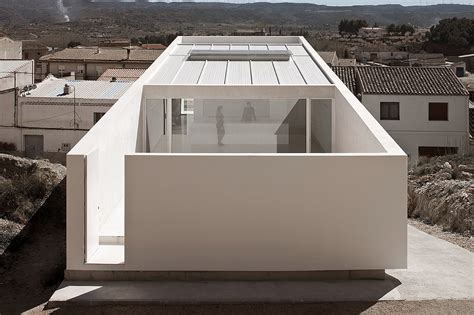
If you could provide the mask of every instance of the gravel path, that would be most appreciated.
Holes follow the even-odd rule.
[[[471,252],[474,252],[474,241],[473,237],[464,236],[459,234],[446,231],[443,231],[442,227],[435,225],[429,225],[422,222],[416,219],[409,218],[408,221],[409,224],[424,232],[459,246],[468,250]]]

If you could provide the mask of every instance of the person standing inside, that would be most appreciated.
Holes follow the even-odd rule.
[[[224,116],[222,111],[223,107],[224,106],[219,106],[217,107],[216,116],[216,123],[217,135],[218,145],[220,146],[224,145],[222,141],[225,135],[224,120]]]

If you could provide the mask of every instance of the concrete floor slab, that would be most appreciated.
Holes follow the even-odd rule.
[[[102,304],[127,305],[180,305],[270,303],[307,303],[348,301],[441,300],[470,300],[474,298],[473,283],[474,275],[473,254],[457,246],[429,235],[408,225],[408,270],[387,270],[386,280],[309,281],[204,281],[200,282],[168,281],[90,281],[86,282],[64,281],[48,302],[48,307],[55,307],[69,305],[98,305]]]

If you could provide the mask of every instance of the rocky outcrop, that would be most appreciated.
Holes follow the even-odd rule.
[[[426,223],[440,225],[445,230],[462,234],[468,236],[473,235],[474,199],[474,157],[446,156],[448,157],[436,157],[422,162],[416,167],[409,172],[408,181],[408,216],[421,219]]]
[[[66,168],[59,164],[53,164],[45,160],[33,160],[4,154],[0,154],[0,255],[5,250],[9,243],[21,230],[46,200],[54,189],[64,178],[66,174]]]

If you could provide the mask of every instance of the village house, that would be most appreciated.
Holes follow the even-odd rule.
[[[5,60],[13,60],[22,59],[22,42],[13,40],[5,36],[6,37],[0,37],[0,60],[4,59]]]
[[[134,48],[112,48],[90,47],[78,47],[76,48],[68,48],[40,58],[40,62],[42,67],[42,73],[43,77],[51,74],[57,77],[72,77],[78,80],[97,80],[107,69],[116,68],[139,69],[145,69],[149,67],[164,50],[158,50]]]
[[[420,156],[428,156],[452,154],[469,154],[468,114],[469,94],[451,69],[443,67],[333,67],[333,71],[338,75],[386,130],[408,155],[411,164],[416,163]]]
[[[265,36],[246,37],[240,36],[178,37],[124,94],[104,117],[85,135],[67,155],[67,253],[66,280],[239,279],[286,279],[319,276],[345,278],[369,277],[385,278],[384,269],[407,267],[406,175],[407,156],[303,37]]]
[[[0,141],[16,144],[16,150],[30,158],[43,157],[57,161],[65,162],[65,155],[112,106],[121,95],[130,87],[131,83],[121,82],[89,81],[71,81],[50,76],[30,90],[22,91],[16,105],[11,102],[1,102],[0,115],[1,132]]]
[[[0,60],[0,144],[1,142],[0,151],[5,151],[6,147],[11,151],[18,148],[16,139],[13,134],[8,133],[10,129],[15,128],[18,124],[17,116],[18,110],[18,94],[33,88],[34,80],[34,61],[30,60]]]

